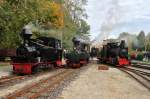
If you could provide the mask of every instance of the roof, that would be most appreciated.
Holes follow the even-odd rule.
[[[117,43],[121,42],[117,39],[105,39],[107,40],[103,40],[103,45],[105,45],[109,43]]]

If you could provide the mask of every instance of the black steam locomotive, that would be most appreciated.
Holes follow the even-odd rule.
[[[30,74],[44,68],[48,68],[54,66],[59,66],[63,63],[61,63],[62,55],[61,41],[57,39],[50,37],[39,37],[36,39],[31,39],[32,33],[29,29],[24,28],[21,34],[21,35],[23,39],[23,44],[22,44],[17,48],[16,53],[17,54],[16,56],[12,58],[13,71],[16,73],[26,74]]]
[[[103,63],[108,63],[113,65],[120,66],[129,65],[130,63],[130,61],[128,59],[128,46],[127,48],[124,40],[120,41],[122,42],[115,42],[113,41],[109,42],[109,41],[104,45],[103,46],[103,47],[98,56],[99,61]]]
[[[91,50],[90,54],[91,58],[97,57],[99,50],[98,48],[92,47]]]
[[[79,39],[75,37],[74,37],[72,41],[74,45],[73,51],[70,52],[66,54],[66,57],[67,61],[66,61],[68,66],[75,68],[78,68],[82,66],[83,65],[87,64],[89,61],[90,56],[88,50],[89,52],[89,44],[85,42],[81,41],[81,39]]]

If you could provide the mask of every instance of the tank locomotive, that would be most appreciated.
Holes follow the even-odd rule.
[[[56,66],[61,66],[62,62],[61,63],[62,54],[61,41],[52,37],[39,37],[35,39],[31,39],[32,33],[29,29],[24,28],[22,31],[21,36],[23,38],[23,42],[16,50],[16,56],[12,58],[13,71],[18,74],[31,74],[38,71],[42,69],[49,68]]]
[[[73,68],[78,68],[88,63],[89,62],[89,58],[90,56],[88,51],[89,49],[89,44],[85,42],[84,42],[79,39],[75,37],[74,37],[72,41],[73,41],[74,46],[73,51],[70,52],[66,54],[66,57],[67,61],[66,61],[68,66],[72,67]]]
[[[99,62],[112,64],[113,65],[123,67],[121,66],[129,65],[130,63],[129,59],[128,58],[128,47],[126,47],[126,44],[124,40],[121,40],[121,42],[107,42],[107,44],[104,44],[101,51],[100,52],[98,56]]]
[[[98,48],[92,47],[91,50],[90,54],[91,58],[97,57],[99,50]]]

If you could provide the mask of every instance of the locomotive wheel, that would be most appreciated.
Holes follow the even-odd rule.
[[[80,68],[81,66],[81,64],[79,63],[74,63],[72,66],[72,68]]]
[[[54,68],[59,68],[59,67],[56,62],[54,63],[53,64]]]
[[[81,63],[80,62],[80,66],[83,66],[85,64]]]
[[[37,66],[38,67],[34,67],[32,68],[32,72],[33,74],[37,73],[42,72],[42,69]]]
[[[67,62],[68,67],[73,67],[73,63],[69,62],[68,64]]]
[[[81,66],[81,64],[79,63],[68,63],[67,65],[72,68],[80,68]]]
[[[117,58],[112,58],[111,63],[113,65],[117,65],[118,63],[118,62]]]
[[[107,62],[108,61],[102,59],[101,58],[100,63],[102,63],[106,64]]]
[[[89,58],[85,61],[87,61],[88,64],[89,62]]]
[[[5,57],[0,57],[0,61],[5,61]]]

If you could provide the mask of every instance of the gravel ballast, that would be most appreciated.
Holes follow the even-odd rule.
[[[4,76],[8,76],[12,74],[12,66],[10,65],[8,66],[0,66],[0,78]]]
[[[50,77],[59,73],[60,72],[64,71],[64,69],[57,69],[59,70],[55,70],[49,71],[49,74],[48,71],[43,75],[36,76],[31,78],[32,79],[28,79],[18,84],[18,83],[12,86],[10,86],[4,89],[0,89],[0,98],[1,99],[1,97],[7,96],[8,95],[16,91],[20,90],[26,86],[31,85],[40,81],[44,79],[46,79]]]
[[[59,99],[150,99],[150,94],[149,90],[144,87],[131,77],[128,75],[115,68],[113,68],[109,67],[109,70],[98,70],[98,66],[100,65],[90,65],[91,67],[81,72],[79,76],[66,87],[64,89],[62,92],[63,93],[56,98]]]

